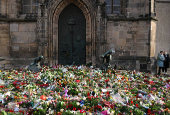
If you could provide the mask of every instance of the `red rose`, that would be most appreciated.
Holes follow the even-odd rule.
[[[14,110],[8,110],[13,113],[14,113]]]
[[[148,109],[148,113],[151,113],[151,111],[152,110]]]
[[[20,87],[18,86],[15,87],[18,89],[20,89]]]
[[[136,103],[136,107],[139,107],[138,103],[137,105]]]
[[[107,95],[109,95],[110,94],[107,90]]]
[[[4,88],[4,86],[0,86],[0,88]]]
[[[85,110],[80,110],[80,113],[85,113]]]
[[[74,106],[73,111],[76,111],[76,108]]]
[[[90,96],[90,93],[88,91],[87,96]]]
[[[79,81],[81,80],[76,80],[77,83],[81,82]]]

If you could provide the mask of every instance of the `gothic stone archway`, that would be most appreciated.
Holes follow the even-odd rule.
[[[89,7],[83,3],[86,3],[90,5],[89,0],[84,0],[84,2],[83,2],[79,0],[78,1],[72,0],[58,0],[56,1],[52,1],[50,5],[47,7],[49,7],[48,14],[48,27],[49,51],[48,57],[50,65],[50,66],[58,64],[58,55],[59,51],[58,46],[59,41],[58,40],[58,25],[59,17],[64,8],[70,4],[74,4],[78,7],[80,8],[84,15],[86,20],[86,56],[86,62],[93,61],[91,62],[95,63],[95,14],[94,14],[90,12],[94,11],[93,6]]]
[[[70,65],[74,63],[75,65],[79,65],[86,64],[86,22],[85,17],[82,11],[77,6],[73,4],[69,4],[61,13],[59,17],[58,26],[58,60],[59,64],[66,65]]]

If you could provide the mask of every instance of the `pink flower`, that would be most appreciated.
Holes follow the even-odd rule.
[[[104,115],[110,115],[108,114],[107,114],[107,110],[100,112]]]
[[[153,84],[155,83],[153,81],[149,81],[151,86]]]
[[[56,69],[56,66],[53,66],[54,69]]]
[[[154,91],[158,89],[156,87],[152,87],[154,88],[152,88],[150,89]]]

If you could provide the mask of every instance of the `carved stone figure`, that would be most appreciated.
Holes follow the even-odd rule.
[[[35,71],[39,71],[41,67],[40,64],[40,60],[41,62],[43,58],[42,54],[41,56],[35,58],[31,64],[29,65],[28,70]]]
[[[111,55],[113,51],[107,51],[105,54],[101,55],[101,58],[103,58],[103,62],[101,66],[101,70],[106,70],[107,71],[110,65]]]

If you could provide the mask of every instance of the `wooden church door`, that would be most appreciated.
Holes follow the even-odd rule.
[[[61,13],[59,17],[58,28],[58,52],[59,60],[58,58],[59,64],[66,65],[70,65],[74,63],[76,65],[86,64],[86,21],[85,17],[83,13],[79,7],[73,4],[69,4]]]

